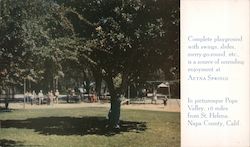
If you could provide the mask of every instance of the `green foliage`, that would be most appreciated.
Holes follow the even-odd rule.
[[[179,3],[173,0],[111,0],[53,0],[38,0],[34,1],[26,0],[4,0],[0,2],[0,71],[0,85],[21,84],[24,78],[40,83],[39,81],[44,81],[44,85],[54,85],[50,82],[55,78],[62,78],[67,73],[74,71],[75,75],[79,74],[87,68],[94,72],[94,75],[101,75],[106,81],[111,80],[109,83],[113,83],[111,79],[119,76],[122,82],[119,87],[124,87],[128,84],[140,84],[151,78],[153,73],[157,70],[161,69],[166,73],[175,74],[174,78],[178,78],[179,64]]]
[[[21,1],[17,0],[6,0],[4,1],[0,1],[0,21],[1,31],[0,35],[1,39],[0,44],[0,60],[2,64],[0,65],[1,79],[1,85],[9,85],[11,80],[15,84],[22,84],[24,78],[37,82],[43,79],[46,81],[53,81],[53,78],[57,77],[61,77],[64,75],[62,67],[62,64],[68,60],[77,62],[78,58],[78,52],[81,52],[83,57],[88,58],[84,56],[86,49],[83,48],[83,39],[74,37],[74,31],[71,23],[66,16],[67,9],[65,7],[61,7],[57,4],[48,0],[41,0],[33,1],[25,0]]]
[[[113,83],[115,88],[117,88],[121,87],[122,81],[122,76],[123,75],[119,74],[117,76],[113,78]]]
[[[87,38],[86,47],[93,50],[90,56],[92,60],[96,63],[94,67],[100,70],[106,80],[107,80],[117,77],[117,75],[122,75],[121,79],[123,79],[121,86],[128,84],[138,84],[150,79],[153,73],[160,68],[164,68],[164,72],[170,72],[171,67],[179,68],[175,61],[179,61],[179,48],[178,44],[179,40],[179,7],[178,2],[160,0],[156,1],[150,0],[137,0],[133,1],[127,0],[86,0],[83,2],[79,0],[73,0],[65,4],[76,11],[80,15],[86,18],[95,25],[95,29],[91,26],[81,24],[75,26],[76,33],[80,36],[87,33],[80,31],[86,26],[92,36]]]

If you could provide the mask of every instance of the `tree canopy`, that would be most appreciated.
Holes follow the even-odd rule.
[[[99,72],[104,77],[106,81],[119,77],[123,80],[121,84],[126,85],[132,83],[141,83],[149,79],[153,72],[158,69],[161,68],[170,75],[174,68],[177,74],[179,69],[178,65],[179,59],[179,4],[174,1],[165,1],[161,0],[155,1],[138,0],[134,1],[124,0],[85,0],[84,2],[79,0],[74,0],[64,4],[72,8],[81,16],[87,19],[92,25],[77,23],[74,28],[78,36],[89,36],[85,46],[93,51],[90,56],[95,63],[94,67],[96,72]],[[112,82],[108,82],[112,86]]]
[[[42,0],[32,1],[26,0],[22,1],[16,0],[7,0],[3,1],[0,1],[0,24],[1,28],[0,57],[1,65],[0,69],[1,73],[1,85],[18,84],[22,84],[24,78],[31,80],[35,82],[45,81],[44,85],[52,85],[46,81],[53,81],[53,78],[63,76],[63,69],[62,64],[69,61],[76,62],[78,61],[77,54],[78,50],[83,46],[81,42],[83,39],[75,37],[72,25],[65,15],[66,9],[51,1],[47,0]]]
[[[119,109],[117,101],[119,96],[125,92],[128,85],[133,85],[137,87],[143,87],[146,81],[154,79],[157,72],[162,71],[166,80],[179,79],[179,33],[180,20],[179,15],[179,3],[174,0],[66,0],[38,0],[34,1],[26,0],[0,0],[0,85],[2,89],[7,86],[22,85],[24,78],[36,82],[38,87],[49,90],[54,88],[55,83],[54,79],[76,76],[82,78],[92,76],[96,82],[96,88],[100,90],[100,84],[102,80],[106,80],[111,97],[111,112],[109,116],[114,117],[112,124],[117,124],[117,116],[119,119]]]

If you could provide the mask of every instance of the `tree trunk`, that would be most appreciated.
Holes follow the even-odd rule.
[[[102,75],[100,71],[101,70],[92,70],[94,71],[93,74],[95,80],[96,88],[95,88],[97,96],[98,96],[98,99],[100,99],[101,93],[101,89],[102,79]]]
[[[5,109],[8,109],[9,103],[9,98],[7,96],[5,99]]]
[[[117,128],[115,129],[119,128],[120,116],[120,110],[121,104],[120,99],[117,95],[117,97],[112,99],[111,97],[111,105],[108,116],[109,120],[109,126],[113,128]]]
[[[84,87],[85,88],[88,95],[89,97],[90,91],[90,79],[88,78],[90,78],[86,72],[87,71],[83,71],[83,74],[85,82],[83,83]]]
[[[120,118],[120,110],[121,104],[119,92],[117,92],[117,91],[114,87],[113,80],[112,82],[112,77],[108,77],[106,81],[108,85],[109,90],[111,98],[111,104],[110,109],[108,115],[109,123],[109,127],[113,128],[114,129],[118,129],[120,128],[119,124]]]
[[[9,105],[9,101],[10,91],[8,88],[6,95],[5,93],[5,109],[7,110]]]

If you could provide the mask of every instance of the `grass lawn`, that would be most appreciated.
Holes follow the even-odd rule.
[[[114,146],[121,147],[137,147],[141,146],[148,147],[180,147],[180,113],[164,112],[133,110],[122,110],[121,115],[121,129],[118,131],[111,131],[105,127],[106,117],[108,112],[108,108],[73,108],[71,109],[44,109],[22,110],[14,110],[11,112],[0,112],[0,121],[1,125],[0,132],[0,146],[46,146],[60,147],[64,146],[71,147],[69,146],[75,147],[79,146],[84,147],[89,147],[93,146],[98,147],[110,147]]]

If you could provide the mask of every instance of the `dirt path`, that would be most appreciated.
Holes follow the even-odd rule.
[[[49,105],[34,105],[19,103],[11,103],[9,106],[9,108],[14,109],[41,109],[66,108],[72,108],[91,107],[102,107],[109,108],[111,104],[107,103],[64,103]],[[161,101],[158,101],[157,104],[136,104],[122,105],[122,109],[127,109],[146,110],[158,111],[175,112],[180,112],[180,99],[169,99],[166,106],[163,105]]]
[[[161,101],[156,104],[137,104],[123,105],[122,108],[127,109],[133,109],[146,110],[159,111],[176,112],[180,112],[180,99],[169,99],[166,106],[164,106],[161,102]]]

